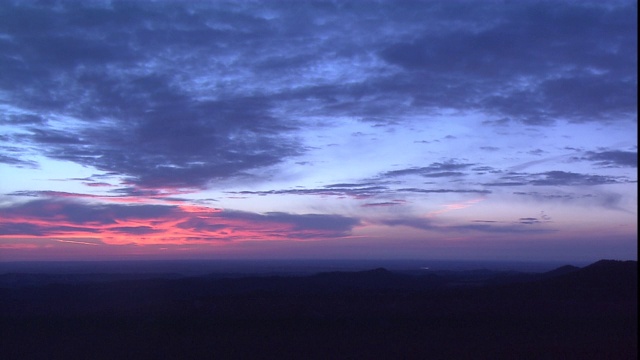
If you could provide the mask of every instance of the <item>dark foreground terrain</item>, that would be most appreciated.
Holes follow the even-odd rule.
[[[307,276],[270,276],[238,277],[212,276],[182,277],[169,275],[157,278],[107,275],[0,274],[0,359],[406,359],[637,359],[637,261],[603,260],[582,268],[567,266],[545,273],[512,273],[485,271],[466,271],[403,273],[380,269],[356,272],[333,272]]]

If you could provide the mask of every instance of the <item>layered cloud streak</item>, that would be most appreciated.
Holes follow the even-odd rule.
[[[260,214],[192,206],[93,204],[76,201],[57,199],[36,200],[5,208],[0,210],[0,237],[17,237],[74,238],[100,238],[105,244],[122,245],[132,244],[139,245],[165,245],[243,241],[286,240],[323,239],[347,236],[359,220],[337,215],[270,213]]]

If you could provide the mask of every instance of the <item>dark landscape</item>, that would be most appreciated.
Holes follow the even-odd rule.
[[[534,272],[485,269],[437,270],[428,269],[402,270],[380,268],[358,271],[328,271],[313,273],[273,273],[250,274],[218,273],[191,275],[172,273],[93,273],[67,272],[51,273],[5,272],[0,275],[0,307],[1,323],[0,358],[5,359],[178,359],[196,358],[217,359],[622,359],[637,359],[637,261],[602,260],[586,266],[562,266],[550,271]]]
[[[216,0],[0,0],[0,360],[291,359],[541,360],[638,359],[638,0]]]

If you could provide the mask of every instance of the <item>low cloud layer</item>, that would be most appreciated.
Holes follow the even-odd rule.
[[[90,238],[98,237],[106,243],[123,245],[130,244],[146,245],[161,244],[183,244],[209,242],[227,242],[253,240],[300,240],[310,238],[317,239],[341,237],[349,235],[352,229],[359,224],[359,220],[338,215],[273,213],[261,214],[188,206],[98,204],[58,199],[43,199],[28,202],[0,209],[0,237]]]

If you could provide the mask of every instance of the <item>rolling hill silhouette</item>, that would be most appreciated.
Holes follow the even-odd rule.
[[[3,359],[133,358],[300,359],[398,359],[512,359],[516,358],[573,359],[637,359],[637,261],[603,260],[582,268],[566,266],[544,273],[508,273],[497,271],[429,272],[419,275],[397,273],[382,268],[353,272],[326,272],[308,276],[186,277],[136,278],[131,275],[82,277],[23,274],[0,274],[0,317],[2,324],[0,351]]]

